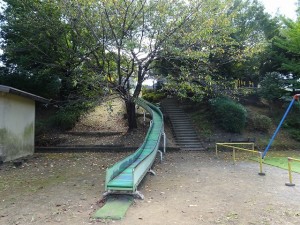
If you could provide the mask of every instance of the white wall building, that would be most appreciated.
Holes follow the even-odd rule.
[[[0,161],[8,161],[34,154],[34,141],[35,119],[35,101],[47,103],[49,101],[46,99],[11,87],[0,85]]]

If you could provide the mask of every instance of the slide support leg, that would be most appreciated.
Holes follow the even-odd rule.
[[[137,191],[136,190],[133,194],[134,198],[138,198],[139,199],[144,200],[144,196],[141,192]]]
[[[151,169],[150,168],[148,172],[155,176],[157,174]]]
[[[161,150],[158,150],[158,151],[160,154],[160,160],[162,163],[163,158],[163,154]]]
[[[166,153],[166,134],[164,131],[163,134],[164,139],[163,140],[164,144],[163,149],[164,153]]]

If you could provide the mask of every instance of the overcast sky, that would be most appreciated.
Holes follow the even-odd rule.
[[[258,0],[263,3],[266,9],[266,11],[272,15],[275,15],[277,11],[281,14],[292,19],[296,20],[296,13],[297,5],[296,7],[297,0]]]

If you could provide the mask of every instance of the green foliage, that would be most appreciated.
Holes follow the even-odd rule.
[[[74,127],[76,123],[80,118],[80,117],[93,107],[93,103],[82,102],[78,102],[76,103],[70,104],[66,106],[61,108],[52,116],[49,119],[46,123],[48,126],[62,130],[68,130]]]
[[[174,77],[180,90],[177,92],[181,95],[186,96],[186,92],[190,93],[190,90],[184,91],[185,86],[189,89],[189,87],[198,85],[198,88],[192,87],[193,91],[201,96],[207,94],[211,97],[215,96],[216,89],[223,89],[223,91],[231,87],[231,82],[237,78],[247,81],[252,81],[257,85],[261,72],[261,68],[267,62],[265,51],[269,42],[278,31],[278,21],[272,18],[264,11],[264,7],[257,1],[253,0],[236,0],[232,1],[215,1],[209,1],[211,9],[201,20],[208,23],[198,23],[192,27],[198,27],[198,33],[187,29],[186,33],[190,34],[190,38],[185,39],[181,37],[179,46],[175,44],[176,48],[181,50],[181,53],[169,52],[167,56],[159,59],[159,73]],[[211,77],[211,82],[206,82],[206,76]],[[188,85],[181,85],[180,83],[188,83]],[[187,39],[191,44],[187,45]],[[213,24],[214,28],[209,26]],[[188,50],[184,48],[188,46]]]
[[[162,92],[159,92],[154,90],[144,89],[142,92],[142,97],[146,100],[153,103],[158,103],[167,96],[166,95],[166,94]]]
[[[235,0],[233,7],[237,12],[232,24],[236,29],[232,36],[236,41],[238,46],[236,51],[240,53],[240,59],[232,61],[220,67],[227,70],[227,76],[231,76],[245,81],[252,81],[257,85],[258,82],[266,63],[271,60],[265,59],[269,56],[266,53],[269,43],[278,32],[278,21],[276,18],[272,18],[265,10],[263,5],[259,2],[254,0]]]
[[[213,129],[214,129],[210,111],[208,106],[206,105],[201,105],[199,109],[195,112],[193,112],[191,116],[193,121],[196,125],[200,132],[204,137],[208,137],[212,135],[213,133]]]
[[[286,129],[293,139],[300,141],[300,116],[299,118],[300,111],[300,107],[299,102],[296,102],[293,106],[285,121],[283,125],[283,128]]]
[[[300,20],[294,21],[290,19],[282,18],[282,21],[284,25],[284,27],[276,38],[275,40],[275,44],[279,49],[277,55],[278,53],[281,55],[282,69],[286,71],[287,73],[292,72],[295,77],[299,78],[300,76]]]
[[[23,73],[9,73],[7,68],[0,68],[0,84],[9,86],[38,95],[42,96],[49,99],[57,99],[61,85],[61,83],[58,76],[54,75],[50,75],[44,76],[40,74],[36,73],[35,76],[30,76],[29,74]]]
[[[267,116],[259,114],[255,114],[248,120],[251,120],[251,128],[258,131],[266,132],[271,128],[272,124],[272,119]]]
[[[262,61],[260,56],[266,45],[266,40],[272,37],[273,28],[270,19],[256,0],[212,0],[208,1],[182,0],[173,1],[155,0],[116,1],[112,0],[101,1],[95,0],[60,0],[56,1],[48,0],[41,1],[35,0],[5,0],[7,7],[1,17],[1,47],[4,52],[2,60],[9,69],[9,73],[16,72],[29,77],[43,77],[42,81],[53,79],[51,84],[59,79],[59,93],[50,94],[64,100],[74,99],[78,100],[102,89],[108,93],[112,90],[117,90],[125,102],[131,102],[140,94],[142,83],[149,74],[162,74],[153,72],[154,68],[162,68],[166,76],[170,75],[174,77],[179,87],[176,93],[181,97],[187,97],[197,101],[216,96],[216,92],[223,93],[231,84],[235,76],[233,72],[238,68],[243,76],[257,77],[258,64]],[[130,90],[130,84],[134,79],[137,83],[132,93]],[[135,128],[134,121],[128,121],[130,128]],[[133,106],[127,111],[135,111]],[[135,118],[134,113],[128,119]],[[247,66],[242,65],[248,60]],[[165,68],[167,64],[171,69]],[[245,71],[251,71],[246,75]],[[43,87],[49,83],[44,83]]]
[[[291,137],[296,140],[300,142],[300,130],[298,129],[292,128],[291,127],[288,131]]]
[[[49,129],[53,129],[51,128],[62,130],[68,130],[73,128],[79,120],[81,116],[88,112],[90,110],[94,107],[94,103],[80,102],[74,102],[76,103],[71,103],[61,108],[53,114],[49,116],[49,118],[42,120],[38,120],[36,123],[36,133],[37,135],[47,131]]]
[[[89,44],[88,35],[85,36],[85,46],[79,41],[78,36],[85,32],[81,29],[76,30],[72,29],[69,18],[63,16],[66,14],[63,1],[55,1],[47,0],[43,1],[31,0],[24,1],[12,0],[6,0],[6,6],[4,11],[0,18],[0,31],[1,49],[3,49],[2,61],[6,67],[1,72],[1,76],[0,80],[5,84],[49,98],[64,100],[71,99],[77,99],[87,95],[94,91],[98,91],[99,78],[96,82],[93,74],[87,69],[86,62],[91,50],[88,48],[82,48]]]
[[[244,129],[246,122],[247,112],[245,108],[242,105],[235,102],[227,98],[215,98],[210,101],[215,118],[219,126],[225,130],[231,132],[239,133]]]
[[[267,100],[271,102],[273,102],[280,99],[284,94],[285,93],[284,89],[283,91],[284,83],[281,77],[280,78],[280,73],[276,72],[270,72],[272,73],[267,73],[263,80],[260,83],[261,86],[259,90],[259,95]]]

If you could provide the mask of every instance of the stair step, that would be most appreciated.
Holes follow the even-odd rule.
[[[176,128],[175,131],[175,133],[197,133],[195,131],[190,129],[184,128]]]
[[[183,132],[177,132],[179,131],[175,132],[177,131],[174,132],[176,137],[181,137],[185,138],[186,137],[197,136],[197,135],[194,131],[186,132],[181,131]]]
[[[194,139],[190,140],[186,139],[187,140],[177,140],[178,143],[201,143],[198,139]]]
[[[198,135],[194,134],[190,135],[181,135],[175,138],[178,140],[192,139],[196,139],[199,140],[199,139]]]
[[[179,136],[175,136],[176,141],[189,140],[197,140],[198,141],[199,140],[198,136],[194,135],[181,135]]]
[[[177,99],[165,99],[162,103],[162,107],[165,113],[167,113],[171,122],[172,126],[173,133],[175,137],[175,139],[180,149],[184,150],[197,151],[204,150],[202,143],[198,136],[197,132],[196,132],[192,121],[190,117],[186,114],[182,108],[180,108],[179,103],[175,100]]]
[[[181,150],[186,151],[203,151],[206,149],[204,148],[180,148]]]
[[[179,129],[177,130],[182,130],[195,131],[189,127],[191,126],[173,126],[173,127],[175,130]]]
[[[185,114],[182,110],[178,110],[174,111],[176,110],[169,111],[171,110],[166,110],[166,112],[173,114],[178,114],[182,115],[187,116],[186,113]]]
[[[191,125],[192,124],[191,121],[187,120],[185,121],[180,120],[176,121],[172,121],[172,124],[176,124],[180,125],[183,124],[187,124]]]
[[[202,146],[202,144],[200,143],[180,143],[179,142],[180,146],[189,147],[196,147],[194,146],[198,147],[196,146]]]
[[[182,147],[197,147],[202,146],[202,143],[198,142],[197,143],[193,142],[178,142],[177,144]]]

